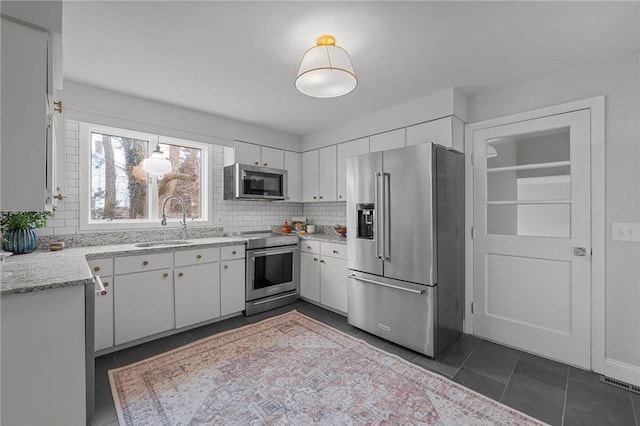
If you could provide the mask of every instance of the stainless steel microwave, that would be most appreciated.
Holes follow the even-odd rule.
[[[256,166],[236,163],[235,164],[224,167],[224,189],[223,196],[225,200],[254,200],[258,199],[269,200],[283,200],[287,199],[287,171],[285,170]]]

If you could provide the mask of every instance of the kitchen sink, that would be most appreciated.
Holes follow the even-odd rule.
[[[146,242],[135,244],[136,247],[146,248],[149,247],[175,246],[186,245],[192,244],[194,242],[187,240],[167,240],[163,241]]]

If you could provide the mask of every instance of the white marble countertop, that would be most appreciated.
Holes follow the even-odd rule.
[[[300,234],[298,235],[301,240],[309,240],[334,243],[347,244],[347,239],[337,234],[317,234]]]
[[[59,251],[53,251],[39,250],[29,254],[15,255],[5,258],[0,267],[0,295],[26,293],[79,285],[93,285],[93,276],[88,266],[87,259],[114,256],[121,256],[150,253],[185,250],[204,247],[226,246],[244,244],[246,240],[233,237],[214,237],[210,238],[190,239],[190,243],[185,245],[145,247],[136,247],[135,243],[69,248]]]

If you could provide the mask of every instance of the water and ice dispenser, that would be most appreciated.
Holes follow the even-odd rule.
[[[366,239],[374,239],[374,225],[375,211],[374,204],[356,204],[357,212],[357,238]]]

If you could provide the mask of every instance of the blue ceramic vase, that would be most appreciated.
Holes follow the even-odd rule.
[[[37,246],[37,235],[35,229],[13,229],[5,232],[3,236],[3,250],[18,254],[24,254],[33,252]]]

